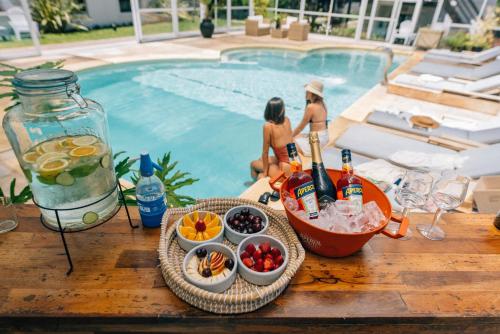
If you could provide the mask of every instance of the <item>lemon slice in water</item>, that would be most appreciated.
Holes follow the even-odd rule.
[[[46,161],[52,160],[56,160],[66,158],[68,158],[68,154],[67,154],[63,152],[51,152],[43,154],[36,159],[36,164],[40,166]]]
[[[38,158],[40,155],[36,152],[28,152],[24,154],[23,155],[22,157],[25,162],[31,164],[35,163]]]
[[[86,146],[94,144],[96,141],[97,143],[97,138],[93,136],[88,135],[86,136],[82,136],[73,138],[72,143],[77,146]]]
[[[85,157],[94,155],[97,151],[97,148],[93,146],[81,146],[73,149],[69,152],[70,156],[75,157]]]
[[[51,160],[44,161],[40,166],[39,171],[41,176],[47,177],[54,176],[64,171],[64,170],[68,165],[69,164],[68,160],[64,159],[49,159]]]
[[[60,151],[61,150],[61,146],[59,145],[59,141],[47,141],[49,142],[45,142],[40,145],[41,150],[43,153],[56,152]]]

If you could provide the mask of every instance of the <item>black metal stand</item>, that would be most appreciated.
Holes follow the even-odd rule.
[[[46,210],[54,211],[58,227],[57,229],[52,226],[45,221],[42,214],[40,215],[40,219],[43,226],[53,231],[59,232],[62,241],[69,266],[69,268],[66,275],[70,275],[73,270],[73,263],[65,237],[65,233],[74,233],[84,231],[101,225],[113,218],[120,210],[123,205],[125,209],[129,225],[133,229],[138,228],[140,225],[133,225],[129,212],[125,197],[123,193],[122,187],[118,180],[116,180],[116,184],[111,191],[102,198],[96,201],[86,205],[74,208],[60,209],[47,208],[40,205],[33,199],[34,204],[40,208]],[[113,194],[118,187],[119,193],[119,205],[111,215],[104,220],[87,228],[73,230],[62,227],[59,215],[59,211],[70,211],[80,209],[94,205],[104,200]]]

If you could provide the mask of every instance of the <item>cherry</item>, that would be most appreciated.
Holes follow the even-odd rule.
[[[198,220],[195,225],[195,229],[199,232],[204,232],[206,230],[206,226],[204,222],[205,221],[199,220]]]

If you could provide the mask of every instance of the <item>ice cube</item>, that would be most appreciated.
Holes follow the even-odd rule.
[[[294,198],[290,197],[286,197],[284,201],[283,202],[284,206],[285,206],[291,211],[298,211],[299,207],[299,205],[297,201]]]
[[[368,226],[369,230],[372,230],[377,228],[385,222],[386,218],[380,209],[376,202],[372,201],[363,205],[363,212],[369,219]]]
[[[337,200],[335,203],[335,207],[337,211],[338,211],[344,215],[349,216],[353,216],[358,215],[361,211],[361,207],[357,201],[345,200]]]

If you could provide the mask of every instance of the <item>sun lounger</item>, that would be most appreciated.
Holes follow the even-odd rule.
[[[411,71],[415,73],[428,74],[449,78],[453,77],[468,80],[477,80],[482,79],[500,74],[500,59],[495,59],[495,60],[480,66],[472,67],[465,67],[450,65],[436,63],[423,61],[412,68]]]
[[[447,80],[440,77],[429,75],[400,74],[392,80],[393,83],[440,91],[445,91],[454,92],[466,95],[466,94],[471,93],[494,91],[500,88],[500,74],[475,81],[467,81],[447,79]]]
[[[437,49],[429,50],[425,56],[424,55],[424,60],[437,61],[445,61],[451,63],[461,63],[466,64],[479,65],[485,62],[493,59],[500,56],[500,46],[498,46],[493,48],[479,52],[466,52],[468,53],[460,52],[455,52],[447,50],[441,49]]]
[[[423,152],[431,154],[444,154],[461,158],[467,158],[462,165],[457,171],[462,174],[475,178],[485,175],[491,175],[500,174],[500,144],[496,144],[477,148],[473,148],[458,152],[443,147],[437,146],[418,140],[397,135],[383,131],[367,125],[354,125],[347,129],[337,140],[335,144],[340,148],[347,148],[354,152],[368,157],[384,159],[390,161],[393,154],[397,151],[404,151]]]
[[[374,110],[367,118],[367,122],[373,124],[424,136],[446,137],[451,138],[457,138],[481,143],[488,144],[500,143],[500,127],[473,131],[469,130],[450,127],[442,125],[435,129],[428,129],[417,127],[413,127],[408,120],[413,116],[411,113],[403,112],[396,114]]]
[[[337,169],[342,169],[342,163],[341,150],[335,147],[331,147],[322,148],[322,159],[326,168]],[[357,165],[373,160],[355,153],[352,153],[351,155],[353,166],[356,167]]]

